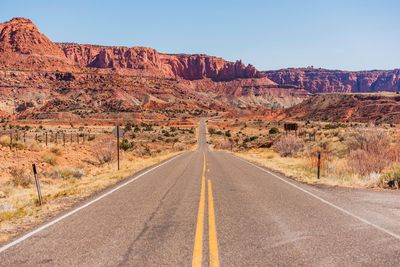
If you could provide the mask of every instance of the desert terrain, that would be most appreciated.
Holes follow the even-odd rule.
[[[2,243],[25,229],[28,229],[74,205],[98,191],[110,186],[142,169],[179,154],[183,151],[194,149],[196,145],[197,121],[187,120],[185,125],[180,122],[169,120],[155,124],[151,121],[131,122],[121,125],[120,152],[120,170],[117,166],[117,139],[115,135],[115,126],[58,125],[53,121],[39,125],[32,124],[22,125],[3,124],[1,128],[0,135],[0,158],[2,162],[0,169],[2,174],[0,178],[0,226],[2,230],[0,237]],[[43,197],[43,208],[39,208],[37,195],[32,168],[32,164],[36,164]]]
[[[275,252],[281,256],[277,262],[313,265],[349,252],[352,258],[341,258],[341,265],[347,265],[360,255],[358,248],[367,254],[359,262],[381,263],[398,255],[398,246],[390,246],[392,239],[399,240],[397,203],[400,178],[400,70],[341,71],[310,67],[273,70],[260,70],[252,65],[203,54],[170,54],[147,47],[110,46],[51,41],[29,18],[17,17],[0,24],[0,242],[0,255],[8,265],[24,265],[28,256],[35,253],[30,237],[37,233],[44,256],[33,259],[35,264],[86,265],[112,264],[129,265],[187,265],[191,259],[194,266],[202,266],[203,236],[208,231],[210,266],[219,266],[219,254],[228,265],[265,265],[265,256],[269,262],[276,262]],[[33,172],[34,163],[38,172],[42,197],[40,204]],[[373,247],[358,236],[368,239],[378,238]],[[337,242],[326,244],[323,234]],[[66,235],[60,250],[55,244]],[[391,248],[381,253],[377,244]],[[241,258],[254,252],[254,247],[259,248],[253,257]],[[317,255],[312,254],[324,246],[328,248]],[[152,258],[156,246],[162,253]],[[321,230],[319,237],[312,234],[315,229]],[[287,130],[288,125],[295,125],[296,130]],[[85,251],[85,256],[77,255],[77,250]],[[265,232],[274,240],[264,239]],[[331,225],[319,218],[335,222]],[[116,126],[121,132],[117,139]],[[203,229],[206,218],[209,224]],[[218,253],[218,243],[223,249]]]

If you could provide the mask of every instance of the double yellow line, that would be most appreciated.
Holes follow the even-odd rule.
[[[198,267],[202,265],[203,243],[204,228],[205,206],[205,201],[206,185],[205,181],[206,165],[206,158],[204,153],[203,155],[203,169],[201,183],[201,188],[199,206],[198,212],[194,246],[192,264],[193,267]],[[211,180],[208,180],[208,221],[209,241],[209,245],[210,267],[219,267],[219,263],[218,246],[216,230],[215,217],[214,203],[212,191],[212,185]]]

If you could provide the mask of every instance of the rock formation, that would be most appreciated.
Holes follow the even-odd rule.
[[[268,78],[280,85],[291,85],[303,88],[308,91],[313,93],[332,92],[368,92],[389,91],[391,92],[400,91],[400,69],[385,71],[374,70],[372,71],[358,71],[354,72],[348,71],[332,70],[308,68],[290,68],[274,71],[268,71],[264,72]]]
[[[260,112],[277,107],[283,108],[298,103],[307,98],[305,91],[292,88],[282,88],[267,78],[252,65],[244,65],[241,61],[229,62],[221,58],[198,54],[191,55],[183,54],[162,54],[151,48],[137,47],[118,47],[64,43],[52,43],[29,19],[15,18],[0,25],[0,117],[42,119],[83,117],[99,115],[112,116],[118,112],[135,113],[150,112],[198,114],[216,111],[229,112],[239,109],[251,112]]]
[[[70,44],[58,44],[68,58],[73,61],[81,67],[97,68],[119,70],[133,70],[145,72],[149,75],[162,75],[166,77],[176,77],[189,80],[198,80],[206,78],[210,78],[214,81],[226,81],[243,78],[259,78],[265,76],[252,65],[245,66],[241,61],[232,62],[228,62],[220,58],[199,54],[190,55],[182,54],[172,55],[174,54],[162,54],[151,48],[139,47],[110,47],[90,45]]]
[[[304,101],[299,104],[284,110],[284,118],[290,118],[294,120],[308,120],[319,121],[342,122],[364,122],[387,123],[400,123],[400,95],[391,93],[356,94],[352,93],[348,93],[344,94],[319,94]]]

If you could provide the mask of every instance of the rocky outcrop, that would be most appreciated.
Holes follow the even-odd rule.
[[[49,40],[46,36],[39,32],[38,28],[28,19],[22,18],[15,18],[7,22],[0,24],[0,68],[3,69],[29,70],[33,69],[48,70],[54,70],[58,69],[63,70],[70,70],[74,69],[73,63],[68,60],[61,49],[55,44]]]
[[[243,78],[260,78],[265,76],[252,65],[244,65],[241,61],[231,62],[226,61],[221,58],[207,56],[207,55],[198,54],[194,55],[170,55],[162,54],[161,58],[164,68],[174,75],[189,80],[197,80],[205,78],[209,78],[215,81],[228,81]]]
[[[252,65],[244,65],[241,61],[229,62],[221,58],[200,54],[189,55],[183,54],[166,54],[158,53],[155,49],[142,47],[110,47],[90,45],[70,44],[59,44],[68,58],[73,61],[81,67],[97,68],[119,70],[133,70],[145,72],[150,75],[162,75],[166,77],[176,77],[189,80],[197,80],[207,78],[217,81],[226,81],[243,78],[258,78],[266,76],[260,72]]]
[[[387,123],[400,123],[400,95],[391,93],[378,93],[360,94],[349,93],[345,94],[318,94],[284,111],[285,117],[296,120],[328,121],[333,122],[364,122]]]
[[[280,87],[267,78],[252,65],[245,65],[241,61],[229,62],[221,58],[208,56],[203,54],[162,54],[151,48],[137,47],[114,47],[65,43],[54,44],[28,19],[17,18],[0,25],[0,117],[43,119],[62,113],[86,118],[94,114],[114,112],[130,112],[139,113],[147,110],[177,113],[206,114],[210,111],[232,112],[237,111],[260,112],[278,107],[288,107],[301,101],[306,97],[300,90]]]
[[[75,44],[67,43],[55,44],[39,31],[37,27],[29,19],[21,18],[15,18],[7,22],[0,24],[0,69],[26,70],[69,71],[73,70],[80,71],[85,68],[112,70],[120,72],[130,72],[135,74],[192,80],[198,80],[207,78],[216,81],[227,81],[244,78],[257,78],[265,76],[252,65],[244,65],[241,61],[229,62],[221,58],[198,54],[191,55],[179,54],[175,55],[158,53],[155,49],[142,47],[119,47]]]
[[[400,69],[385,71],[374,70],[372,71],[359,71],[355,72],[347,71],[306,68],[291,68],[274,71],[268,71],[264,72],[269,79],[279,84],[291,85],[303,88],[310,92],[316,93],[317,92],[370,92],[387,91],[394,92],[400,90]]]

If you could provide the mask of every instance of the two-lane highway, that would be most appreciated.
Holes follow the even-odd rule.
[[[400,262],[400,224],[393,223],[400,220],[400,213],[393,213],[390,221],[377,209],[369,208],[367,212],[355,204],[343,203],[327,192],[286,179],[225,152],[211,151],[207,149],[205,125],[201,122],[199,130],[198,150],[188,152],[136,175],[105,193],[84,203],[78,208],[18,239],[0,249],[0,266],[203,266],[398,266]]]

